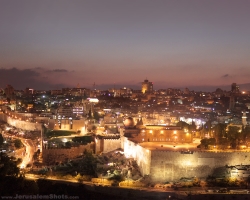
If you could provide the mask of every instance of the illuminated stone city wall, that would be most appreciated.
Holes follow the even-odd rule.
[[[222,167],[226,165],[232,166],[233,165],[245,165],[250,164],[250,152],[202,152],[198,151],[191,154],[182,154],[181,152],[167,151],[152,151],[151,154],[152,155],[151,160],[150,173],[153,180],[160,181],[167,181],[178,180],[182,177],[193,177],[204,178],[212,174],[213,170],[218,167]]]
[[[121,141],[120,137],[119,139],[106,139],[102,138],[100,139],[96,138],[95,141],[95,153],[99,153],[101,152],[105,153],[116,150],[116,149],[121,148]]]
[[[105,139],[104,142],[104,147],[103,152],[105,153],[115,150],[119,148],[121,148],[121,139]]]
[[[50,165],[50,164],[54,164],[57,162],[63,162],[69,160],[67,159],[72,159],[78,156],[82,155],[85,149],[88,150],[93,151],[93,143],[89,143],[86,145],[81,145],[78,147],[73,147],[65,149],[43,149],[42,154],[44,163]]]
[[[133,158],[136,160],[139,167],[140,171],[142,175],[146,175],[150,174],[151,156],[151,151],[148,150],[133,142],[124,137],[123,139],[124,143],[123,145],[124,151],[125,156],[129,158]]]
[[[74,131],[81,131],[81,133],[85,132],[85,128],[86,120],[85,119],[81,119],[79,120],[72,120],[73,125],[72,128]]]
[[[57,122],[60,121],[57,119],[49,119],[48,125],[50,129],[59,130],[67,130],[76,131],[74,132],[80,131],[81,133],[85,133],[85,119],[76,120],[72,120],[66,119],[61,120],[60,119],[61,124]]]
[[[20,119],[15,119],[6,115],[7,114],[1,113],[0,116],[0,120],[5,122],[12,126],[16,126],[14,127],[19,128],[23,130],[37,131],[41,131],[41,125],[40,123],[36,123],[24,121],[18,120]]]

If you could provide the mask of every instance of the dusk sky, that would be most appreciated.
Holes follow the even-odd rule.
[[[117,89],[124,86],[139,90],[142,81],[146,78],[154,83],[154,89],[178,88],[182,89],[186,87],[196,90],[213,91],[219,87],[229,90],[233,82],[241,85],[241,89],[250,90],[250,1],[246,0],[133,0],[91,0],[87,1],[83,0],[28,0],[0,0],[0,88],[4,88],[8,83],[16,89],[24,89],[28,87],[36,89],[60,89],[64,87],[76,87],[78,83],[80,87],[93,88],[94,82],[97,89],[109,89],[115,85]]]

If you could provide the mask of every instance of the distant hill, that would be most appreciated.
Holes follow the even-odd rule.
[[[241,92],[243,90],[245,90],[250,91],[250,83],[246,83],[244,84],[239,84]]]

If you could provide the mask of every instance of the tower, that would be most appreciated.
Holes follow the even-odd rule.
[[[40,156],[42,157],[40,157],[43,161],[43,159],[44,155],[43,157],[44,150],[43,152],[44,148],[44,141],[45,127],[43,122],[41,125],[41,134],[40,149]]]
[[[96,85],[94,81],[93,88],[90,93],[90,97],[96,97],[96,91],[97,93],[96,89]]]
[[[7,85],[5,89],[4,90],[5,94],[7,98],[13,98],[14,94],[14,89],[11,85]]]
[[[243,111],[242,119],[242,123],[244,127],[247,125],[247,118],[246,113],[247,112]]]
[[[238,93],[239,93],[239,85],[235,84],[237,83],[232,83],[231,88],[231,92],[235,94]]]
[[[143,94],[148,93],[152,93],[153,91],[153,83],[148,81],[146,78],[143,83],[142,81],[142,92]]]

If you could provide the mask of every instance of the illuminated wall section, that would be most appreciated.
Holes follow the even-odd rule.
[[[148,175],[150,174],[151,156],[151,151],[142,147],[138,144],[135,143],[131,141],[126,138],[124,138],[124,155],[128,158],[134,158],[137,162],[138,165],[140,169],[141,174],[144,175]]]
[[[188,143],[192,143],[193,139],[192,133],[191,133],[184,129],[185,130],[180,129],[176,130],[158,129],[155,129],[152,128],[148,129],[143,129],[141,130],[139,135],[133,140],[135,140],[140,143],[143,142],[175,142]]]
[[[225,167],[226,165],[230,166],[241,165],[249,165],[250,161],[250,152],[239,152],[235,151],[219,152],[197,151],[190,153],[183,153],[179,151],[163,151],[155,150],[151,152],[151,164],[150,169],[152,180],[157,181],[169,181],[180,180],[181,177],[192,177],[205,178],[213,173],[214,169],[217,168]]]
[[[9,125],[14,126],[17,128],[21,128],[23,130],[40,131],[41,129],[41,124],[39,123],[35,123],[31,122],[23,121],[20,120],[7,115],[3,113],[1,113],[0,116],[0,120],[7,122]]]

